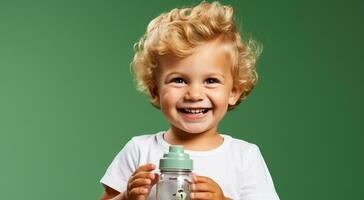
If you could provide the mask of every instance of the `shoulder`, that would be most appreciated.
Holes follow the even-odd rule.
[[[242,139],[234,138],[231,136],[227,135],[223,135],[224,139],[226,140],[227,144],[226,146],[232,151],[237,152],[241,152],[239,153],[246,154],[250,152],[250,151],[259,150],[259,148],[256,144],[246,141]]]
[[[123,150],[129,153],[131,152],[133,155],[138,157],[147,154],[152,151],[158,151],[162,148],[158,139],[163,132],[156,132],[158,133],[148,134],[143,134],[132,137],[123,148]]]
[[[158,134],[162,133],[160,132],[152,134],[143,134],[132,137],[132,139],[128,142],[130,143],[134,144],[132,145],[141,146],[146,145],[157,144],[157,140]]]
[[[259,148],[256,144],[246,141],[242,139],[234,138],[230,136],[226,135],[224,135],[224,139],[228,140],[227,141],[227,146],[226,144],[227,151],[230,155],[231,159],[235,160],[235,161],[239,160],[240,162],[237,163],[241,163],[245,165],[251,163],[251,162],[255,162],[259,160],[262,160],[262,156]]]

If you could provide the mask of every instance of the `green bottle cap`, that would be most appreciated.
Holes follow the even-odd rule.
[[[165,154],[164,154],[163,158],[160,159],[159,168],[161,170],[192,170],[193,168],[193,161],[187,153],[184,153],[184,149],[183,146],[179,145],[170,145],[169,148],[169,152]]]

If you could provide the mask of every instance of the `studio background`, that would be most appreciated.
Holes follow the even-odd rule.
[[[103,190],[99,180],[114,157],[132,136],[168,129],[168,125],[160,112],[149,104],[146,96],[136,91],[129,67],[133,54],[133,45],[143,34],[149,21],[161,13],[176,7],[194,5],[200,1],[140,1],[80,1],[2,1],[0,5],[0,181],[1,199],[98,199]],[[322,200],[343,199],[355,200],[364,199],[362,187],[364,163],[363,82],[364,65],[362,48],[364,43],[363,12],[363,1],[294,0],[273,1],[251,0],[237,1],[221,1],[235,7],[237,23],[246,36],[251,36],[264,45],[264,49],[257,66],[260,79],[255,90],[237,109],[228,113],[220,127],[220,132],[258,144],[273,177],[276,189],[281,199],[301,200],[314,199]]]

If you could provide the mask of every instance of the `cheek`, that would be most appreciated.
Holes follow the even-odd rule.
[[[215,106],[223,107],[228,106],[229,94],[228,92],[224,91],[219,91],[214,94],[212,100],[213,98],[213,104],[214,102]]]
[[[161,105],[162,104],[161,106],[171,106],[175,105],[180,98],[181,93],[176,90],[171,89],[167,88],[160,90]]]

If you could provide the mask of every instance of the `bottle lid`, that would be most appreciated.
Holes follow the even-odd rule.
[[[169,152],[165,154],[164,154],[163,158],[160,159],[159,168],[161,170],[192,170],[193,168],[193,161],[187,153],[184,153],[184,149],[183,146],[179,145],[170,145],[169,148]]]

